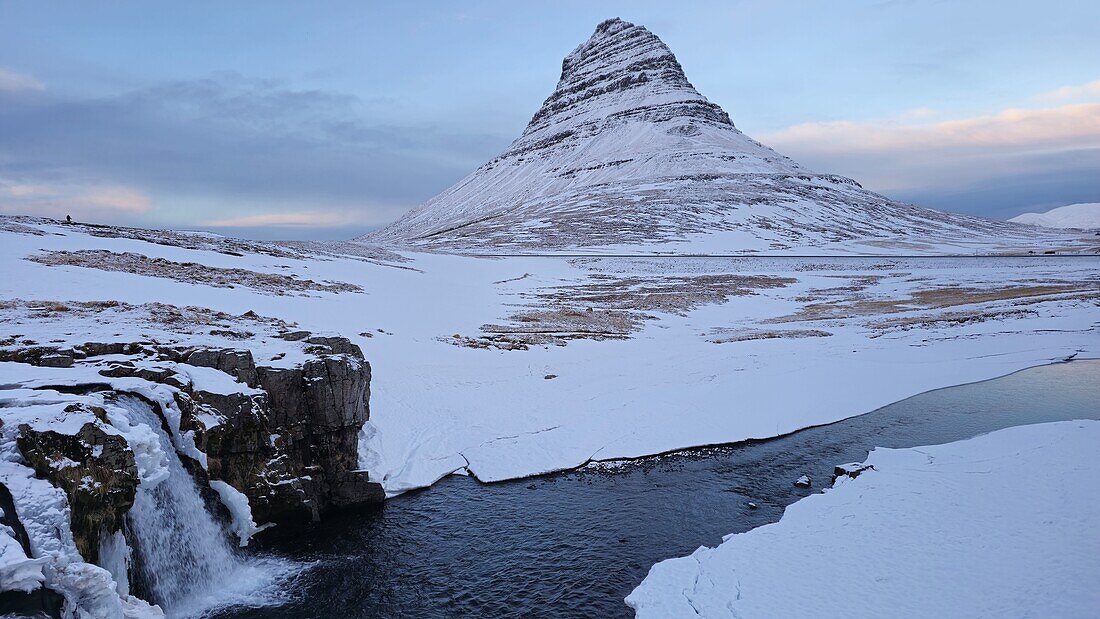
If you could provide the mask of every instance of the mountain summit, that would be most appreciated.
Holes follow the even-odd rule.
[[[937,212],[894,202],[839,176],[814,173],[739,132],[723,109],[696,91],[671,50],[649,30],[616,18],[600,23],[591,37],[565,57],[558,85],[510,147],[441,194],[411,211],[394,223],[360,238],[366,242],[459,251],[523,251],[628,248],[632,251],[724,253],[795,250],[863,239],[940,238],[1019,229],[1011,224]]]

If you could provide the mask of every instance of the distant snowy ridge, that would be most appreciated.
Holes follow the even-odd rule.
[[[1032,212],[1013,217],[1009,221],[1023,224],[1027,224],[1050,228],[1095,229],[1100,229],[1100,203],[1079,203],[1056,208],[1042,213]]]
[[[722,109],[695,91],[669,47],[647,29],[613,18],[598,25],[592,37],[565,57],[557,87],[508,149],[447,190],[389,225],[357,239],[366,243],[469,252],[542,251],[601,248],[648,252],[705,253],[782,252],[869,239],[881,243],[872,253],[889,253],[889,242],[901,251],[960,252],[934,247],[936,243],[984,241],[993,238],[1035,238],[1036,231],[1005,222],[944,213],[895,202],[840,176],[814,173],[739,132]]]

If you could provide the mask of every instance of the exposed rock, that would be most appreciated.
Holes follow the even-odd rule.
[[[193,470],[197,474],[224,481],[247,496],[256,521],[294,524],[315,521],[329,508],[385,499],[380,485],[369,481],[365,472],[357,471],[359,431],[369,416],[370,367],[358,346],[343,337],[317,336],[305,332],[284,334],[292,341],[305,341],[317,356],[294,368],[257,366],[251,351],[240,349],[163,349],[160,356],[192,365],[216,369],[253,388],[230,393],[215,393],[180,379],[170,367],[153,368],[117,361],[99,373],[113,377],[134,376],[179,388],[175,401],[181,412],[180,431],[193,433],[197,448],[207,455],[207,471]]]
[[[345,354],[350,355],[358,359],[364,359],[363,353],[359,347],[346,338],[334,336],[314,336],[304,340],[310,344],[319,345],[327,347],[333,354]]]
[[[257,378],[254,360],[251,351],[236,349],[198,349],[191,352],[185,356],[185,362],[192,365],[214,368],[232,376],[237,380],[253,387],[257,386]]]
[[[44,367],[71,367],[74,360],[74,350],[70,348],[61,348],[54,346],[32,346],[28,347],[0,349],[0,361],[10,361],[24,363]]]
[[[69,351],[68,362],[94,363],[102,355],[135,355],[125,360],[112,360],[98,371],[109,378],[136,378],[173,387],[173,403],[180,413],[179,432],[192,438],[197,449],[205,455],[205,467],[181,452],[184,465],[201,480],[221,480],[247,496],[255,520],[260,523],[299,524],[318,520],[327,509],[385,499],[381,485],[370,481],[366,472],[358,470],[358,434],[368,419],[371,370],[359,347],[343,337],[314,335],[304,332],[284,332],[284,338],[314,355],[297,367],[260,366],[248,349],[161,345],[153,343],[84,343]],[[19,446],[35,470],[68,493],[74,513],[81,517],[72,525],[81,553],[94,562],[101,534],[117,531],[121,519],[133,502],[137,479],[133,456],[122,437],[106,435],[101,428],[89,423],[75,436],[26,430]],[[216,369],[241,383],[239,389],[212,388],[190,377],[178,364]],[[0,350],[6,359],[38,364],[64,352],[50,346]],[[78,391],[115,389],[105,384],[54,387]]]
[[[341,343],[332,342],[338,350],[354,348],[351,354],[322,357],[308,361],[299,368],[257,368],[259,386],[268,394],[271,431],[279,434],[292,471],[300,471],[319,487],[319,496],[314,498],[319,511],[323,511],[328,504],[345,505],[357,502],[356,497],[374,501],[381,489],[364,491],[365,475],[349,475],[357,469],[359,431],[369,416],[370,365],[364,361],[358,347],[345,340]]]
[[[835,465],[832,481],[835,482],[838,477],[845,476],[852,478],[856,478],[863,472],[867,470],[874,470],[874,466],[872,465],[860,463],[848,463],[848,464]]]
[[[55,353],[42,356],[39,360],[39,365],[46,367],[57,367],[64,368],[73,366],[74,359],[70,351],[69,353]]]
[[[133,505],[139,480],[133,452],[123,437],[108,434],[100,427],[92,423],[85,423],[75,435],[64,434],[50,430],[38,431],[26,425],[21,426],[17,444],[22,456],[40,478],[46,479],[66,493],[71,509],[71,527],[78,550],[87,562],[97,562],[101,537],[120,529],[125,515]],[[92,411],[100,418],[105,414],[101,411]]]

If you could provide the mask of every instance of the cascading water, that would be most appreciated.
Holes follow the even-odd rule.
[[[213,606],[229,603],[264,604],[253,596],[273,583],[287,568],[259,559],[245,559],[233,549],[223,529],[207,509],[196,482],[184,467],[160,419],[147,403],[138,398],[126,396],[119,399],[119,405],[126,410],[129,422],[135,426],[146,426],[155,433],[161,454],[147,460],[145,469],[157,466],[164,470],[144,470],[135,501],[128,515],[128,525],[138,558],[136,580],[141,582],[152,602],[159,604],[170,617],[198,614]]]

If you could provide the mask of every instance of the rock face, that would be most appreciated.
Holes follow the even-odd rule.
[[[315,520],[329,507],[382,500],[385,495],[378,484],[369,483],[364,472],[357,471],[358,434],[369,417],[370,366],[358,348],[342,337],[332,348],[348,352],[322,356],[293,368],[256,367],[248,353],[243,358],[238,351],[196,351],[185,357],[190,365],[209,365],[236,376],[251,386],[262,389],[266,396],[248,404],[198,390],[191,394],[197,403],[216,409],[228,421],[201,433],[200,448],[208,454],[210,475],[226,481],[247,495],[257,521],[286,522]]]
[[[384,490],[357,467],[359,432],[368,419],[371,369],[358,346],[343,337],[315,336],[303,331],[288,337],[308,353],[302,364],[283,367],[258,365],[249,349],[164,346],[151,343],[88,343],[66,349],[43,347],[0,350],[0,360],[18,361],[44,367],[69,367],[76,362],[96,364],[98,356],[115,355],[97,371],[105,382],[51,387],[59,390],[77,392],[93,390],[110,397],[110,393],[131,393],[149,399],[143,392],[118,391],[109,379],[136,379],[170,387],[171,403],[179,413],[179,433],[188,435],[205,458],[205,468],[187,454],[179,453],[188,470],[201,480],[221,480],[246,495],[256,522],[295,525],[316,521],[327,509],[384,500]],[[96,562],[101,536],[117,531],[134,500],[138,479],[134,456],[123,437],[105,434],[102,429],[88,423],[73,435],[22,427],[18,443],[23,457],[38,475],[66,491],[74,515],[73,534],[83,558]],[[211,368],[229,376],[229,387],[189,379],[186,368]],[[165,420],[167,416],[162,403],[151,402]],[[69,364],[55,364],[58,356],[68,358]],[[106,422],[104,410],[95,416]]]
[[[133,453],[123,437],[105,433],[103,429],[89,423],[83,425],[76,434],[64,434],[53,431],[37,431],[22,425],[17,443],[22,456],[40,478],[46,479],[66,493],[71,509],[71,528],[78,549],[87,562],[97,562],[101,536],[119,531],[125,515],[133,505],[138,485],[138,474]]]
[[[357,470],[359,432],[369,417],[370,367],[359,348],[343,337],[311,337],[308,350],[317,355],[296,367],[257,366],[250,351],[238,349],[161,349],[161,354],[173,361],[220,370],[254,390],[223,393],[180,381],[173,372],[116,364],[101,373],[113,376],[134,376],[179,387],[175,402],[181,412],[180,431],[194,433],[196,447],[207,456],[206,476],[226,482],[246,495],[256,521],[292,524],[315,521],[329,508],[385,499],[380,485],[368,481],[366,472]],[[209,427],[202,419],[212,416],[220,421]]]
[[[389,226],[362,237],[363,242],[470,251],[528,250],[695,241],[715,232],[732,232],[739,245],[708,250],[775,249],[868,236],[890,236],[925,231],[959,234],[959,225],[974,232],[1017,228],[1009,224],[952,215],[900,204],[868,191],[848,178],[811,172],[738,131],[724,110],[695,91],[669,47],[646,28],[613,18],[598,25],[592,37],[565,57],[557,86],[509,148],[452,187]]]

